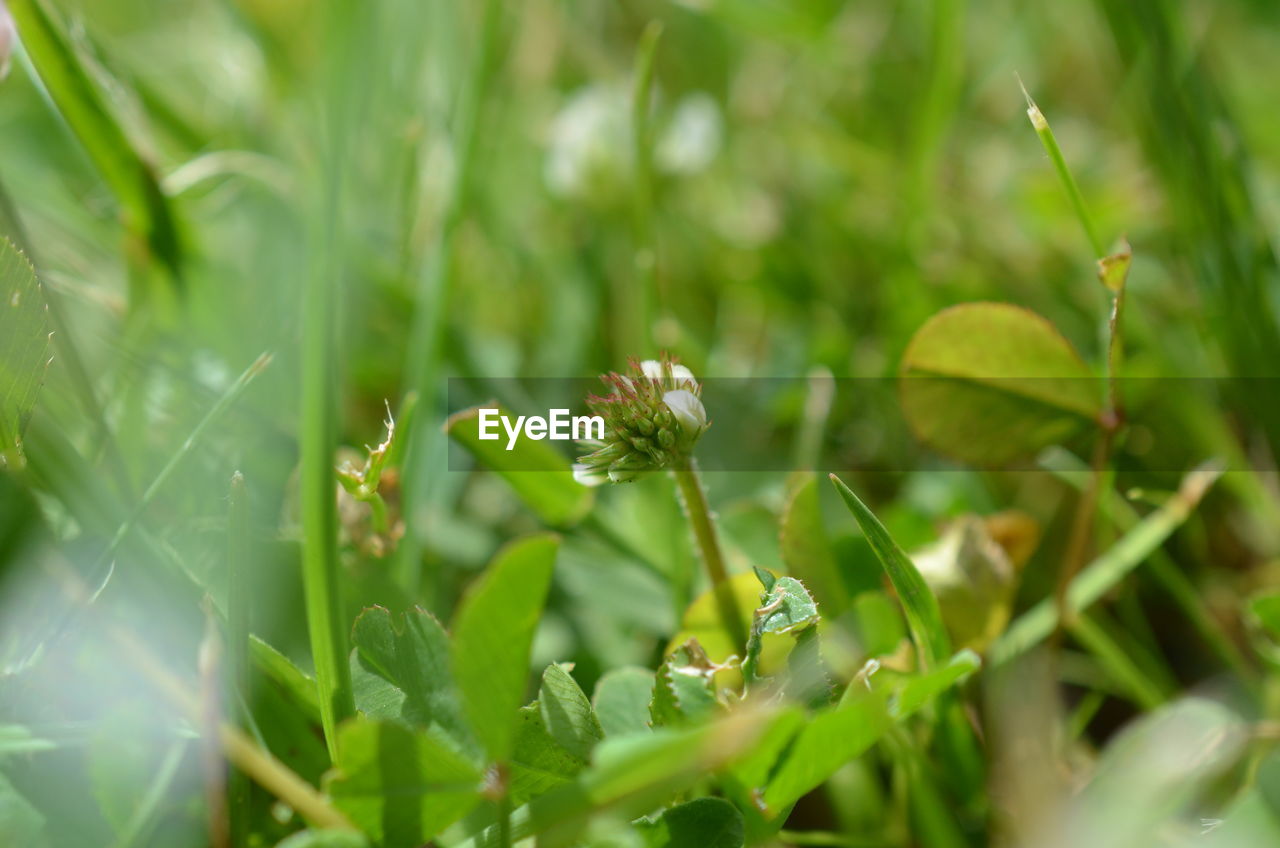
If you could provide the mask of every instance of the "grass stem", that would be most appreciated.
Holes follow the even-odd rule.
[[[231,479],[227,532],[227,645],[229,693],[225,710],[226,716],[235,716],[240,713],[242,704],[251,707],[253,701],[249,683],[250,580],[250,534],[247,491],[243,475],[237,471]],[[238,770],[232,770],[228,777],[227,791],[230,841],[235,846],[247,845],[249,829],[249,784],[244,774]]]

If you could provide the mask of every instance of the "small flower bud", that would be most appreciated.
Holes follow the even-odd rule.
[[[602,376],[602,381],[613,390],[605,397],[591,396],[587,401],[591,411],[605,419],[606,433],[603,441],[583,442],[592,452],[579,458],[574,468],[574,478],[588,485],[597,485],[605,479],[615,482],[630,481],[643,472],[677,466],[688,461],[695,443],[708,426],[706,412],[699,398],[700,386],[689,370],[665,356],[659,360],[631,361],[628,375],[613,373]]]

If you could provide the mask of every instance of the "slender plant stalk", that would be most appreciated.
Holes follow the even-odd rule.
[[[657,294],[657,250],[653,217],[654,198],[653,179],[652,129],[650,119],[655,53],[663,28],[660,21],[651,21],[643,31],[636,55],[631,110],[633,169],[633,197],[634,261],[635,283],[617,288],[618,316],[622,326],[618,335],[620,351],[650,350],[654,315],[654,301]]]
[[[346,260],[342,214],[354,131],[360,124],[359,106],[370,97],[361,50],[372,42],[372,24],[378,8],[349,1],[325,5],[325,62],[318,82],[319,112],[316,118],[320,168],[316,213],[310,225],[312,263],[304,290],[299,495],[303,536],[302,573],[310,645],[316,676],[322,726],[330,758],[337,761],[337,725],[355,712],[348,656],[348,624],[343,621],[338,551],[337,482],[334,458],[337,436],[339,338],[337,331],[337,312]]]
[[[703,487],[694,461],[690,460],[689,464],[673,471],[695,541],[711,582],[718,612],[725,631],[732,641],[735,650],[745,657],[747,641],[747,634],[740,617]]]
[[[496,805],[498,848],[512,848],[512,832],[511,821],[512,807],[510,795],[504,792],[502,798],[498,800]]]
[[[198,651],[198,698],[200,711],[201,745],[201,760],[204,782],[209,848],[229,848],[231,837],[228,817],[227,770],[220,748],[218,729],[223,722],[224,713],[221,693],[223,686],[221,662],[223,647],[212,610],[212,605],[206,597],[205,610],[205,634]]]
[[[478,157],[478,144],[484,107],[489,101],[500,49],[504,5],[498,0],[484,0],[479,41],[458,106],[458,117],[453,136],[457,170],[431,261],[426,262],[420,275],[408,355],[405,366],[407,392],[416,393],[420,406],[415,422],[402,422],[407,448],[401,484],[402,514],[406,516],[406,533],[399,546],[393,575],[410,595],[419,594],[421,552],[425,542],[414,519],[421,505],[429,502],[437,489],[430,464],[435,447],[440,443],[442,418],[437,403],[442,366],[443,342],[455,264],[457,230],[470,211]],[[427,608],[434,607],[435,583],[427,584],[425,600]]]
[[[1140,667],[1108,633],[1088,615],[1081,615],[1074,618],[1069,627],[1070,632],[1097,658],[1116,680],[1126,689],[1137,704],[1147,710],[1155,709],[1167,699],[1159,685],[1150,679]]]
[[[1067,591],[1072,581],[1086,561],[1101,492],[1121,422],[1118,376],[1123,348],[1121,339],[1124,298],[1123,279],[1115,289],[1109,287],[1102,271],[1106,257],[1105,247],[1049,123],[1024,87],[1028,117],[1050,159],[1089,242],[1093,254],[1099,263],[1099,278],[1112,294],[1107,330],[1108,337],[1106,354],[1107,404],[1100,421],[1101,431],[1092,456],[1090,480],[1078,502],[1066,553],[1055,590],[1060,625],[1070,626],[1073,614],[1067,602]]]
[[[185,757],[188,740],[180,737],[166,751],[145,793],[113,844],[117,848],[123,848],[146,843],[146,837],[153,831],[175,778]]]
[[[1192,583],[1162,549],[1156,548],[1150,552],[1147,566],[1154,578],[1181,610],[1208,647],[1244,681],[1252,677],[1248,664],[1238,649],[1218,628]],[[1111,490],[1100,505],[1102,511],[1119,530],[1126,533],[1138,524],[1142,519],[1121,493]],[[1082,488],[1087,483],[1082,483],[1075,472],[1088,470],[1086,465],[1073,455],[1063,451],[1059,453],[1063,463],[1057,463],[1050,470],[1070,485]],[[1068,460],[1073,467],[1064,467]]]
[[[249,579],[250,559],[249,543],[250,533],[247,491],[243,475],[237,471],[232,475],[227,530],[227,645],[229,694],[226,710],[228,716],[237,716],[243,703],[247,714],[253,702],[250,686],[249,661],[250,600],[251,596]],[[231,844],[240,848],[247,845],[249,826],[248,808],[250,787],[246,776],[237,769],[228,775],[229,829]]]
[[[304,351],[301,432],[300,500],[303,535],[302,566],[309,635],[318,688],[322,724],[330,757],[337,760],[336,725],[355,711],[347,657],[346,628],[342,625],[337,544],[336,483],[333,458],[336,441],[334,367],[332,358],[333,294],[329,270],[321,268],[313,276],[306,301],[303,340]]]

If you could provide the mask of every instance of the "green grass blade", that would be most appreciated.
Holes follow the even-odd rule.
[[[836,475],[832,474],[830,478],[883,566],[903,606],[923,667],[931,668],[944,661],[949,653],[949,640],[937,601],[913,563],[895,542],[875,515]]]
[[[176,280],[181,274],[182,256],[180,232],[175,215],[160,186],[152,167],[132,145],[74,49],[63,27],[44,0],[13,0],[7,4],[20,32],[23,45],[50,98],[119,202],[126,230],[144,250],[167,267]]]
[[[1247,680],[1253,675],[1241,652],[1216,623],[1193,583],[1164,551],[1156,547],[1151,553],[1148,566],[1152,576],[1182,611],[1209,648],[1242,679]],[[1064,451],[1047,452],[1040,462],[1060,479],[1077,489],[1084,489],[1089,471],[1086,464],[1073,454]],[[1108,488],[1100,507],[1110,520],[1121,532],[1129,532],[1141,521],[1140,516],[1123,494]]]
[[[1047,120],[1024,87],[1023,92],[1026,97],[1028,106],[1027,113],[1030,121],[1041,141],[1070,200],[1077,217],[1088,239],[1095,258],[1100,259],[1106,255],[1106,250],[1084,202],[1083,196],[1066,162],[1065,157]]]
[[[1223,472],[1216,468],[1200,468],[1186,476],[1178,492],[1162,507],[1149,515],[1076,576],[1066,592],[1066,609],[1072,613],[1081,613],[1139,565],[1146,561],[1189,516],[1207,490]],[[1018,617],[992,647],[989,658],[993,665],[1001,664],[1025,652],[1047,638],[1058,625],[1058,612],[1053,598],[1046,598]]]
[[[251,536],[246,485],[243,475],[237,471],[231,478],[227,531],[227,619],[226,632],[229,690],[227,715],[234,716],[241,712],[238,705],[254,703],[250,689],[249,642],[251,585],[250,541]],[[249,829],[249,782],[244,774],[237,770],[230,773],[228,781],[228,801],[229,833],[234,845],[247,845]]]
[[[18,468],[23,466],[22,436],[33,409],[48,366],[50,328],[48,310],[33,267],[8,238],[0,238],[0,467]]]
[[[255,360],[220,397],[200,421],[150,484],[126,519],[121,523],[113,537],[98,559],[98,565],[102,565],[116,550],[134,528],[146,509],[156,498],[179,466],[191,453],[211,426],[238,400],[254,379],[271,363],[272,355],[265,352]]]

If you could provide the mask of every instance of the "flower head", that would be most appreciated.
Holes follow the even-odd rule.
[[[610,373],[600,378],[612,391],[604,396],[589,396],[586,403],[592,412],[604,418],[606,429],[604,441],[582,442],[591,452],[579,458],[574,468],[575,479],[587,485],[632,480],[642,472],[673,467],[688,461],[697,440],[710,424],[699,396],[702,388],[689,370],[665,355],[659,360],[631,361],[627,374]]]

